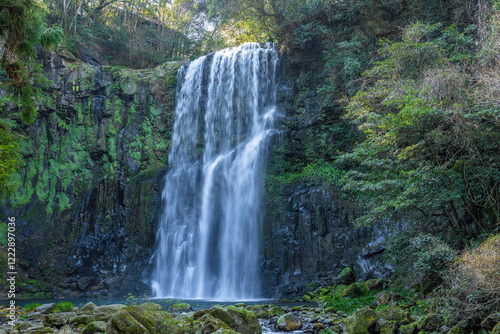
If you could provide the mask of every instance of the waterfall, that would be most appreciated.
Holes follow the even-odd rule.
[[[176,113],[169,159],[169,171],[166,176],[162,196],[164,207],[157,236],[156,268],[153,274],[153,294],[157,297],[186,298],[248,299],[260,297],[259,263],[260,206],[265,168],[266,149],[270,137],[273,133],[273,119],[275,111],[277,52],[272,44],[246,43],[239,47],[227,49],[195,60],[183,66],[178,73],[178,82]]]

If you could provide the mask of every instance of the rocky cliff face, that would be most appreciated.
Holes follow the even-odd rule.
[[[4,216],[16,216],[19,268],[18,286],[23,297],[82,296],[123,296],[129,292],[135,295],[149,294],[150,260],[155,248],[155,237],[161,203],[162,178],[167,168],[167,160],[173,123],[176,76],[180,63],[168,63],[151,70],[130,70],[122,68],[93,66],[64,55],[42,54],[45,75],[54,83],[45,92],[37,122],[23,130],[28,140],[23,150],[27,165],[17,176],[21,186],[17,194],[2,203],[0,211]],[[385,247],[385,232],[375,227],[354,229],[351,222],[357,214],[340,195],[336,187],[314,179],[301,180],[297,177],[285,184],[270,183],[268,178],[262,225],[262,270],[266,296],[289,296],[303,292],[305,282],[320,279],[330,279],[347,266],[353,268],[359,277],[386,277],[392,269],[380,259]],[[281,131],[270,153],[268,176],[301,169],[304,165],[341,149],[355,136],[353,130],[339,119],[341,107],[335,104],[326,106],[316,89],[323,75],[318,72],[322,49],[309,49],[283,59],[279,99],[282,110]]]
[[[24,297],[123,295],[124,291],[140,294],[149,293],[149,287],[141,282],[148,277],[147,267],[154,248],[158,212],[161,202],[162,177],[167,166],[167,156],[170,143],[178,63],[167,63],[155,69],[134,71],[121,68],[93,66],[63,55],[42,54],[43,69],[53,85],[45,91],[37,122],[23,129],[27,139],[23,152],[27,164],[17,177],[21,186],[17,194],[1,204],[1,215],[16,217],[17,248],[19,263],[18,287]]]

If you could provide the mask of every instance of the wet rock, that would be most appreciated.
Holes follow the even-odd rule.
[[[321,323],[315,323],[312,328],[315,332],[317,332],[323,329],[325,329],[325,326]]]
[[[215,317],[223,321],[233,329],[238,332],[249,334],[262,334],[262,329],[255,314],[243,308],[232,306],[225,308],[217,305],[209,309],[210,314]]]
[[[82,333],[85,334],[104,333],[106,332],[106,328],[107,326],[106,322],[102,321],[92,321],[94,322],[90,322],[84,329]]]
[[[70,323],[72,318],[76,316],[76,312],[60,312],[56,313],[48,314],[43,320],[43,325],[47,327],[53,327],[60,328],[65,325]]]
[[[209,314],[204,314],[200,319],[199,317],[199,322],[196,328],[196,332],[199,333],[204,334],[213,333],[217,331],[218,330],[231,330],[231,327],[228,325],[223,321]]]
[[[353,314],[345,319],[344,320],[345,331],[349,334],[364,334],[373,333],[378,330],[378,326],[377,319],[378,321],[378,316],[374,310],[369,307],[365,307],[357,311]]]
[[[57,305],[54,303],[47,303],[49,304],[44,304],[36,308],[36,311],[44,314],[48,314],[53,312],[57,309]]]
[[[287,313],[279,317],[277,324],[278,329],[286,331],[291,331],[298,330],[302,328],[302,321],[298,317],[291,313]]]

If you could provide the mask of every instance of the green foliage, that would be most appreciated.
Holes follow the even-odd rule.
[[[345,190],[353,191],[360,200],[370,205],[368,213],[358,219],[357,224],[398,220],[403,218],[421,222],[432,221],[447,222],[451,228],[480,233],[482,227],[488,227],[489,219],[498,219],[499,203],[491,197],[497,190],[496,182],[500,177],[500,161],[492,147],[500,144],[497,137],[500,133],[496,114],[486,111],[480,117],[477,112],[476,101],[471,98],[473,90],[473,80],[467,67],[474,63],[474,45],[471,36],[473,26],[460,33],[453,25],[441,31],[441,24],[428,25],[417,23],[406,28],[401,42],[381,41],[380,55],[384,58],[364,74],[368,85],[349,102],[347,116],[364,131],[365,140],[356,145],[351,153],[344,154],[338,161],[357,163],[359,167],[347,173]]]
[[[73,311],[74,306],[71,302],[67,301],[63,302],[61,302],[57,303],[57,310],[61,312],[69,312]]]
[[[12,123],[0,118],[0,198],[12,194],[18,185],[15,180],[12,179],[11,175],[22,166],[21,147],[21,141],[23,136],[11,130]]]
[[[323,304],[324,307],[333,307],[336,311],[341,311],[349,315],[350,314],[354,313],[357,309],[372,305],[376,300],[374,295],[369,296],[355,297],[348,297],[334,296],[333,298],[326,300]]]
[[[25,306],[24,307],[23,309],[27,312],[31,312],[35,311],[37,307],[43,305],[39,303],[30,303]]]
[[[411,237],[406,235],[392,237],[389,243],[389,249],[392,261],[396,266],[396,273],[394,280],[398,282],[397,284],[404,286],[414,286],[418,288],[433,288],[445,278],[457,253],[447,244],[437,237],[423,234],[415,237]]]

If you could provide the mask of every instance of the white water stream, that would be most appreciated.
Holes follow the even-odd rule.
[[[269,138],[273,133],[273,119],[275,112],[275,80],[278,57],[273,45],[269,44],[264,46],[256,43],[246,43],[239,47],[225,50],[198,59],[183,66],[178,73],[179,83],[177,95],[176,116],[169,159],[169,169],[163,189],[164,208],[157,237],[156,268],[153,275],[153,294],[157,297],[182,298],[210,298],[232,300],[258,298],[261,292],[258,261],[260,249],[260,204],[263,186],[266,152]]]

